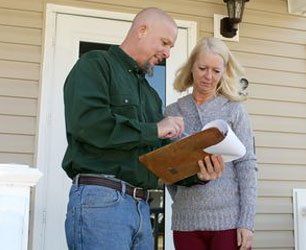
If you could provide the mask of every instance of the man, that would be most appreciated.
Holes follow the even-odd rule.
[[[162,146],[164,139],[177,137],[184,131],[184,124],[181,117],[163,117],[161,109],[161,101],[154,89],[150,87],[144,76],[145,73],[151,73],[152,67],[170,56],[170,50],[174,45],[177,34],[177,26],[171,17],[161,10],[156,8],[148,8],[140,12],[135,18],[126,38],[120,46],[112,46],[107,52],[93,51],[86,54],[80,58],[67,77],[64,88],[65,113],[68,147],[63,162],[63,167],[69,177],[73,179],[73,184],[70,191],[65,228],[69,249],[108,249],[119,250],[127,249],[148,250],[153,249],[153,240],[150,222],[150,211],[148,203],[148,189],[157,188],[157,178],[138,162],[138,156]],[[202,181],[216,178],[223,170],[223,162],[218,156],[198,162],[202,172],[181,182],[187,186],[203,183]]]

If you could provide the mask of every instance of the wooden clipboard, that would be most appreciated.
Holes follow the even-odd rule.
[[[140,156],[139,161],[158,177],[166,184],[171,184],[191,176],[199,172],[198,160],[202,159],[209,154],[203,151],[203,149],[221,142],[225,137],[217,128],[214,127],[201,131],[177,141]]]

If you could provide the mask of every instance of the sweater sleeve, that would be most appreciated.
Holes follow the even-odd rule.
[[[239,104],[237,111],[236,116],[233,123],[233,130],[241,141],[246,147],[246,154],[241,158],[233,162],[237,171],[237,175],[239,184],[240,200],[240,215],[237,227],[240,228],[246,228],[250,230],[254,230],[254,224],[256,209],[257,187],[257,174],[256,159],[254,145],[253,134],[250,123],[250,120],[243,106]]]

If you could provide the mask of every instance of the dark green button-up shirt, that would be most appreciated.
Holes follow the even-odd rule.
[[[163,142],[157,137],[157,122],[163,119],[162,110],[162,103],[157,93],[148,83],[136,62],[117,46],[113,46],[107,51],[91,51],[82,56],[75,65],[67,77],[64,88],[64,94],[66,129],[68,145],[62,165],[68,176],[72,178],[80,173],[90,173],[112,175],[133,185],[148,189],[157,188],[157,178],[138,161],[139,155],[149,152],[161,146]],[[198,183],[197,178],[191,177],[179,183],[187,186]]]
[[[157,122],[163,118],[161,107],[162,103],[157,93],[148,83],[135,61],[126,54],[117,46],[113,46],[107,51],[91,51],[80,58],[67,77],[64,88],[65,115],[68,146],[63,162],[63,168],[71,178],[80,173],[100,173],[110,175],[114,175],[118,178],[136,186],[146,188],[157,188],[157,178],[138,162],[138,156],[161,146],[162,141],[157,136]]]

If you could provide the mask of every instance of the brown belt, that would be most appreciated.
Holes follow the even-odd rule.
[[[118,181],[109,179],[101,176],[81,175],[77,175],[73,180],[73,184],[97,185],[114,189],[120,191],[122,191],[122,183]],[[124,183],[126,184],[125,193],[133,197],[134,199],[139,200],[143,200],[148,201],[149,196],[149,192],[141,188],[135,187],[129,186],[131,185]]]

